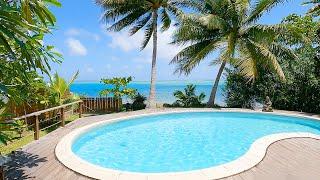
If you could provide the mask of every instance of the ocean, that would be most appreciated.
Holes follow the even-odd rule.
[[[205,103],[209,99],[210,93],[213,85],[213,81],[158,81],[156,84],[156,93],[157,101],[163,103],[172,103],[175,101],[175,97],[173,96],[173,92],[177,90],[183,90],[188,84],[192,84],[196,85],[196,91],[198,95],[202,92],[206,93]],[[80,95],[84,95],[90,97],[99,97],[99,92],[109,86],[103,84],[99,82],[76,82],[71,85],[71,92]],[[134,81],[129,84],[129,87],[137,89],[139,93],[144,95],[148,98],[150,83],[145,81]],[[224,84],[222,81],[219,86],[216,98],[216,103],[220,105],[224,105],[224,99],[223,92]]]

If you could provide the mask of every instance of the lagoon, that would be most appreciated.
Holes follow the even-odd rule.
[[[193,84],[197,86],[196,88],[197,94],[204,92],[206,95],[205,102],[209,99],[210,94],[213,83],[212,81],[158,81],[156,85],[156,89],[157,101],[163,103],[171,103],[175,101],[175,97],[173,96],[173,92],[177,90],[182,90],[189,84]],[[103,84],[99,82],[76,82],[70,86],[71,92],[80,95],[84,95],[90,97],[99,97],[99,92],[109,86]],[[129,87],[137,89],[139,93],[140,93],[148,97],[150,85],[150,83],[146,81],[134,81],[129,84]],[[224,81],[218,85],[219,86],[216,98],[216,103],[220,105],[224,104],[223,90],[224,86]]]

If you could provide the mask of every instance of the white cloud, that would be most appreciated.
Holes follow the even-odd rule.
[[[79,36],[86,37],[96,41],[99,41],[100,40],[100,36],[98,34],[87,31],[87,30],[75,28],[72,28],[68,29],[65,33],[65,35],[74,37]]]
[[[133,36],[129,36],[127,31],[124,31],[120,32],[105,32],[105,34],[111,37],[111,41],[108,45],[110,47],[115,49],[118,48],[125,52],[128,52],[133,50],[140,51],[141,44],[143,40],[144,35],[144,31],[140,31],[134,35]],[[158,59],[163,60],[168,62],[183,48],[178,46],[169,44],[172,40],[171,37],[176,28],[172,27],[166,31],[162,33],[159,30],[158,37],[158,43],[157,45],[158,51],[157,55]],[[151,59],[146,61],[151,62],[152,48],[153,48],[152,43],[152,39],[150,39],[150,41],[147,46],[141,53],[143,53],[143,58],[136,58],[132,60],[135,61],[146,62],[145,58],[146,59]]]
[[[79,30],[75,28],[70,28],[72,29],[68,29],[65,33],[65,35],[70,36],[76,36],[80,35],[80,30]]]
[[[67,47],[68,45],[70,55],[79,56],[83,56],[87,55],[87,50],[83,44],[82,46],[82,44],[79,40],[72,38],[68,38],[66,41]]]
[[[114,48],[114,49],[119,48],[124,51],[127,52],[132,50],[139,49],[140,45],[139,37],[133,36],[128,36],[127,32],[107,32],[107,35],[111,37],[111,41],[108,45],[109,47]]]

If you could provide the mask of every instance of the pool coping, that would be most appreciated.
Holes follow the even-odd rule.
[[[298,114],[294,112],[287,113],[279,112],[263,112],[241,109],[224,109],[220,110],[210,109],[172,109],[169,111],[156,112],[137,114],[139,115],[126,115],[122,117],[108,119],[85,126],[74,130],[62,138],[57,145],[55,149],[55,154],[58,160],[64,165],[70,169],[85,176],[97,179],[176,179],[185,179],[186,177],[196,179],[218,179],[238,174],[255,166],[263,160],[270,145],[281,140],[293,138],[311,138],[320,140],[320,136],[315,134],[299,132],[291,133],[283,133],[273,134],[260,138],[253,142],[248,151],[237,159],[224,164],[203,169],[180,172],[158,173],[146,173],[130,172],[111,169],[92,164],[75,155],[72,151],[71,147],[74,140],[83,133],[103,124],[107,124],[138,117],[171,113],[192,112],[235,112],[258,113],[263,113],[277,115],[282,115],[292,117],[303,117],[320,121],[320,118]]]

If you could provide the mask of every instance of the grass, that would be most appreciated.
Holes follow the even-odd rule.
[[[10,135],[12,138],[12,139],[7,145],[3,144],[0,143],[0,152],[5,155],[11,153],[11,152],[16,150],[33,141],[34,140],[33,131],[29,130],[25,132],[24,131],[24,136],[21,138],[20,138],[18,133],[14,132],[11,132]],[[55,130],[61,126],[57,125],[55,126],[53,126],[45,130],[40,131],[40,137],[42,137]],[[67,124],[77,119],[78,119],[78,115],[71,115],[70,117],[66,119],[65,123]]]

